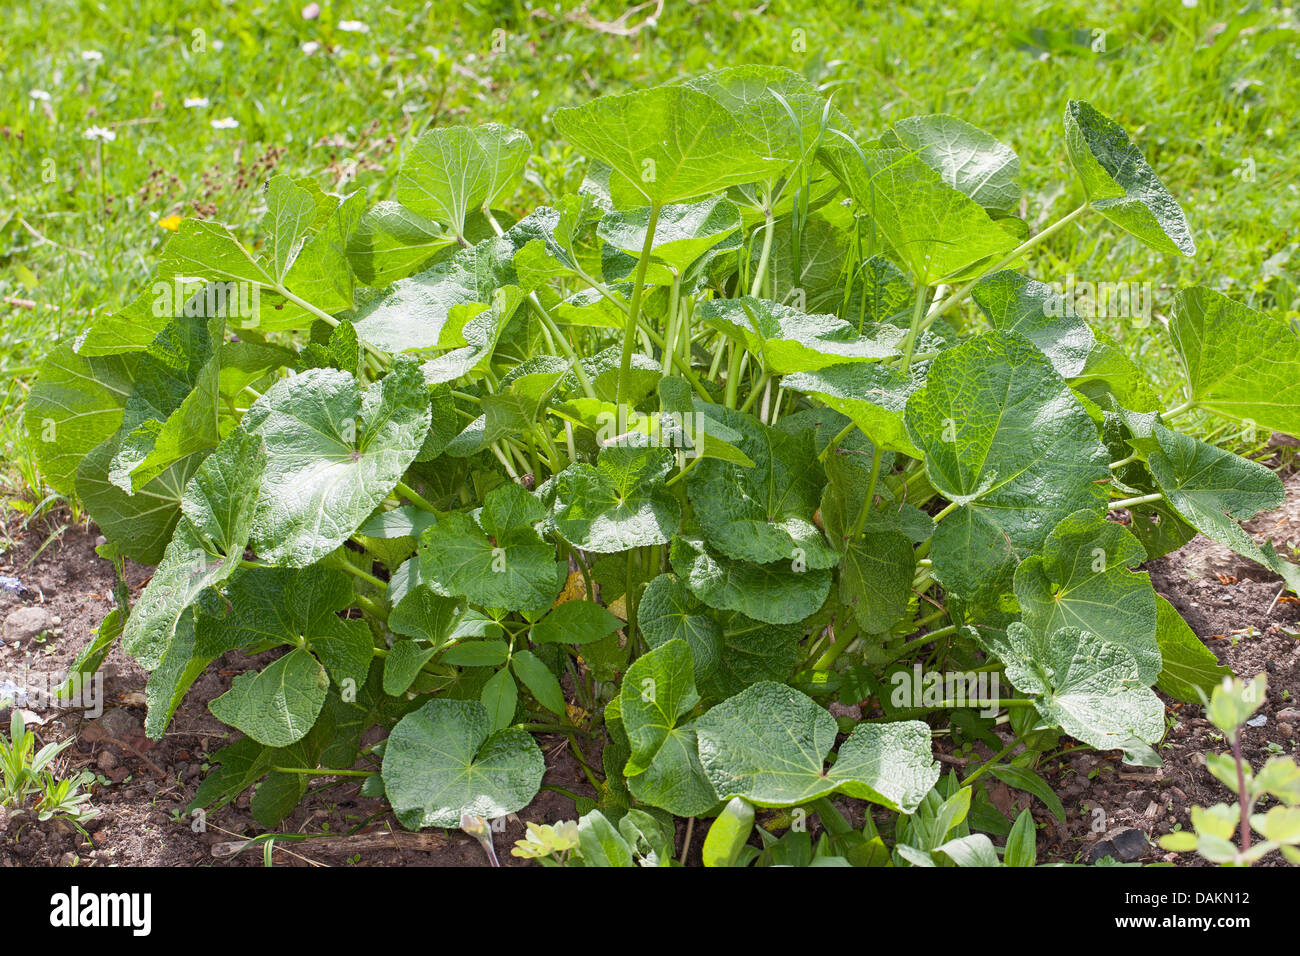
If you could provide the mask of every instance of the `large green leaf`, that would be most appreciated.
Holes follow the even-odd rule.
[[[1216,657],[1196,635],[1173,606],[1162,597],[1157,597],[1157,629],[1156,636],[1162,659],[1162,669],[1156,682],[1157,689],[1172,697],[1194,704],[1201,702],[1202,694],[1208,697],[1224,679],[1233,676],[1230,668],[1220,665]]]
[[[1156,446],[1147,453],[1148,466],[1167,502],[1183,519],[1210,538],[1283,577],[1292,591],[1300,591],[1300,567],[1280,557],[1270,541],[1258,546],[1238,522],[1281,505],[1285,498],[1283,486],[1276,474],[1262,465],[1156,423],[1152,432]]]
[[[538,792],[545,769],[544,758],[532,737],[524,731],[512,729],[491,733],[491,720],[485,707],[476,701],[433,699],[400,720],[386,742],[382,770],[386,793],[403,827],[458,827],[463,812],[491,819],[523,809]]]
[[[904,419],[904,411],[907,400],[919,383],[893,366],[872,363],[835,365],[812,372],[789,375],[782,380],[783,388],[808,394],[849,418],[871,441],[890,451],[897,451],[919,459],[922,455],[909,438]]]
[[[1284,317],[1260,312],[1236,302],[1211,289],[1199,285],[1176,293],[1169,330],[1186,370],[1191,399],[1205,409],[1293,435],[1300,435],[1300,377],[1294,373],[1300,362],[1300,338]]]
[[[1066,516],[1046,538],[1040,554],[1028,556],[1016,569],[1013,583],[1025,624],[1038,633],[1055,633],[1059,628],[1073,626],[1125,647],[1139,664],[1139,675],[1146,684],[1154,683],[1161,670],[1161,656],[1156,637],[1157,630],[1156,595],[1146,572],[1135,570],[1147,559],[1143,547],[1127,529],[1088,510]]]
[[[781,167],[779,161],[762,155],[761,145],[726,107],[710,96],[682,86],[662,86],[624,94],[603,96],[581,106],[557,109],[553,119],[560,134],[581,151],[611,167],[609,191],[616,208],[678,203],[708,195],[732,185],[761,180]]]
[[[905,148],[917,151],[923,161],[941,175],[944,181],[972,199],[991,214],[1001,216],[1015,215],[1019,201],[1020,189],[1016,181],[1019,171],[1019,160],[1013,150],[986,132],[951,115],[936,114],[908,118],[898,122],[891,128],[892,138]]]
[[[441,230],[438,224],[394,201],[381,201],[363,214],[350,238],[346,252],[349,266],[359,279],[367,285],[382,287],[412,274],[440,250],[454,244],[455,238]]]
[[[1001,659],[1008,677],[1017,689],[1033,697],[1035,706],[1043,718],[1075,738],[1100,750],[1132,748],[1135,740],[1147,744],[1157,742],[1164,734],[1164,706],[1140,676],[1138,663],[1126,648],[1074,627],[1061,628],[1049,636],[1034,631],[1021,622],[1013,622],[1003,634],[984,638],[991,651]]]
[[[851,609],[859,625],[868,633],[884,633],[905,617],[910,607],[916,556],[911,540],[897,528],[882,527],[868,532],[859,538],[846,543],[839,576],[839,594],[841,602]]]
[[[661,574],[649,583],[638,604],[637,619],[638,627],[651,648],[657,648],[675,640],[684,641],[692,650],[694,674],[698,681],[711,676],[718,666],[722,641],[722,630],[705,605],[691,594],[682,582],[671,574]]]
[[[1065,115],[1066,148],[1092,207],[1148,246],[1160,252],[1195,255],[1195,245],[1182,210],[1148,164],[1140,150],[1119,125],[1086,102],[1073,100],[1068,103]]]
[[[712,197],[697,203],[665,206],[659,213],[652,242],[651,263],[647,276],[648,281],[666,284],[685,273],[689,266],[710,250],[718,247],[737,248],[740,243],[741,218],[736,205],[723,197]],[[599,223],[597,233],[600,239],[617,249],[639,257],[645,245],[648,229],[649,208],[609,212]]]
[[[1101,513],[1101,481],[1108,476],[1108,456],[1091,418],[1043,354],[1016,333],[988,332],[941,354],[931,365],[925,387],[913,394],[907,404],[907,423],[913,442],[924,451],[926,472],[932,485],[957,507],[935,527],[932,550],[935,576],[948,589],[965,596],[1002,593],[1019,558],[1039,548],[1051,530],[1067,515],[1086,508]]]
[[[838,791],[910,814],[939,779],[938,765],[932,760],[929,728],[921,722],[859,725],[840,748],[839,758],[828,772],[824,764],[838,734],[835,719],[810,698],[787,686],[763,681],[711,709],[696,721],[701,763],[720,800],[739,796],[759,806],[795,806]]]
[[[495,123],[473,128],[460,126],[429,130],[418,139],[403,163],[397,180],[397,199],[411,210],[445,224],[456,237],[464,238],[466,218],[475,210],[486,207],[512,189],[521,175],[531,150],[531,140],[522,132]]]
[[[791,562],[792,568],[828,569],[839,563],[839,557],[813,521],[825,476],[814,455],[811,431],[790,432],[765,425],[748,415],[729,409],[719,409],[723,424],[740,435],[735,444],[755,465],[748,467],[708,458],[694,468],[687,479],[688,494],[699,526],[709,544],[729,558],[763,564],[781,561]]]
[[[429,399],[417,367],[411,362],[399,362],[383,380],[364,388],[348,373],[332,369],[315,369],[278,381],[247,411],[241,427],[264,440],[267,461],[253,532],[254,549],[267,562],[300,568],[320,560],[353,534],[395,486],[418,453],[429,426]]]
[[[1083,374],[1096,339],[1086,321],[1075,313],[1073,305],[1048,285],[1009,270],[992,274],[983,278],[972,288],[971,296],[995,328],[1024,335],[1050,359],[1054,368],[1065,378],[1072,378]]]
[[[859,150],[841,141],[823,148],[822,155],[849,192],[860,210],[871,218],[897,256],[919,283],[927,285],[965,275],[973,266],[989,258],[1003,256],[1018,245],[1013,235],[993,221],[979,204],[949,184],[915,152],[890,148]]]
[[[643,654],[629,668],[622,684],[620,713],[631,750],[624,772],[629,778],[645,771],[679,720],[693,709],[700,699],[695,687],[693,658],[690,646],[684,640],[672,640]]]
[[[264,644],[304,645],[322,660],[334,681],[355,691],[365,684],[373,655],[373,640],[368,625],[362,620],[338,618],[338,613],[350,607],[354,600],[351,578],[343,572],[316,566],[303,569],[277,568],[248,568],[236,572],[222,590],[222,594],[202,602],[197,624],[196,655],[215,659],[230,650]]]
[[[811,569],[801,572],[793,571],[789,561],[763,565],[724,558],[708,551],[701,539],[681,536],[674,538],[671,550],[672,567],[695,596],[710,607],[737,611],[759,621],[776,624],[786,624],[801,621],[819,609],[829,593],[831,575],[829,571]]]
[[[668,543],[678,527],[682,515],[679,500],[665,486],[666,477],[673,465],[673,453],[666,448],[611,446],[602,449],[595,466],[577,461],[555,477],[548,493],[553,502],[552,523],[563,538],[582,550],[600,553],[617,553],[636,547]]]
[[[64,495],[74,495],[77,468],[82,459],[95,448],[113,436],[121,425],[125,405],[134,387],[136,356],[82,356],[71,345],[62,344],[55,347],[42,362],[24,407],[24,423],[42,475],[50,486]]]
[[[206,587],[220,583],[231,575],[243,559],[253,523],[253,508],[266,459],[260,437],[236,432],[203,462],[194,478],[185,486],[181,518],[173,537],[128,620],[123,635],[123,646],[147,671],[158,667],[173,638],[180,617]]]
[[[466,514],[452,513],[425,531],[420,543],[421,574],[445,594],[464,596],[476,605],[511,610],[544,610],[552,605],[567,575],[567,565],[556,560],[554,546],[544,542],[533,526],[545,513],[539,501],[519,486],[509,482],[488,493],[478,520]]]
[[[210,702],[209,707],[214,716],[267,746],[284,747],[301,739],[311,729],[324,703],[329,681],[324,667],[306,650],[296,647],[257,673],[245,673],[236,678],[229,691]]]
[[[75,478],[77,494],[105,537],[111,540],[123,555],[143,564],[158,564],[180,519],[184,489],[202,463],[200,456],[192,456],[176,463],[130,495],[110,480],[109,474],[118,446],[117,438],[110,438],[92,450],[80,461]]]
[[[753,354],[761,356],[767,369],[774,374],[814,371],[843,363],[872,361],[896,355],[901,332],[890,327],[889,334],[876,338],[861,336],[849,323],[830,315],[811,315],[778,303],[747,296],[739,299],[715,299],[702,302],[696,309],[695,318],[741,343]]]

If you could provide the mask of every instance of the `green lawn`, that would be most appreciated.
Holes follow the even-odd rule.
[[[1236,15],[1237,3],[955,3],[907,6],[776,0],[749,13],[720,3],[671,2],[656,24],[624,36],[592,23],[592,15],[614,21],[623,7],[596,3],[590,16],[557,14],[557,4],[473,3],[375,4],[327,5],[316,21],[302,18],[301,3],[21,2],[10,6],[0,45],[0,341],[0,452],[10,496],[39,502],[44,493],[25,452],[18,415],[36,363],[52,341],[79,331],[98,314],[115,310],[140,290],[168,233],[158,222],[176,214],[219,218],[251,238],[260,212],[260,185],[272,170],[315,176],[329,190],[366,189],[374,199],[385,196],[405,145],[430,125],[498,121],[522,127],[536,142],[530,201],[581,178],[584,162],[552,133],[548,116],[557,107],[597,95],[746,61],[790,65],[822,84],[865,136],[906,115],[943,111],[978,124],[1016,148],[1021,158],[1027,220],[1038,229],[1082,201],[1064,154],[1060,119],[1068,97],[1088,99],[1132,132],[1187,213],[1200,247],[1195,260],[1165,260],[1113,229],[1062,231],[1032,263],[1037,278],[1153,283],[1156,316],[1165,314],[1177,286],[1204,282],[1259,308],[1294,313],[1298,300],[1290,263],[1300,208],[1295,163],[1300,26],[1266,3]],[[1175,378],[1161,330],[1113,319],[1110,330],[1140,354],[1156,384],[1170,388]],[[110,131],[112,140],[87,138],[95,127]],[[369,30],[344,29],[349,18]]]

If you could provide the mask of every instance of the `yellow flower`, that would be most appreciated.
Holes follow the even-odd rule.
[[[160,228],[174,232],[177,231],[182,220],[180,216],[174,215],[170,215],[158,220],[157,224]]]

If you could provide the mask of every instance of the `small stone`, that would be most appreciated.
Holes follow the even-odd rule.
[[[1091,866],[1103,858],[1109,856],[1120,862],[1132,862],[1139,859],[1149,851],[1150,844],[1145,832],[1135,828],[1118,828],[1109,832],[1093,845],[1087,855],[1087,861]]]
[[[60,856],[60,866],[65,867],[70,867],[75,865],[77,858],[75,852],[67,851]]]
[[[1278,726],[1278,730],[1281,737],[1288,740],[1294,737],[1294,726],[1290,723],[1280,722]]]
[[[104,733],[122,740],[141,733],[143,728],[141,721],[129,711],[122,708],[109,708],[98,718],[97,722]]]
[[[115,754],[110,750],[105,749],[101,751],[97,759],[96,764],[98,768],[106,773],[116,768],[119,762]]]
[[[61,619],[42,607],[36,606],[20,607],[13,611],[5,618],[3,626],[4,639],[14,643],[25,644],[45,633],[55,631],[62,624]]]
[[[1276,719],[1281,723],[1283,722],[1293,724],[1300,721],[1300,709],[1292,708],[1286,708],[1277,712]]]

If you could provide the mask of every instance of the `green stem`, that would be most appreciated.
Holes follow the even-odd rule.
[[[879,476],[883,452],[882,446],[875,444],[874,448],[868,487],[863,504],[850,532],[850,538],[855,538],[863,529],[873,506],[874,495]]]
[[[1164,498],[1162,493],[1158,492],[1130,498],[1119,499],[1109,502],[1108,507],[1112,509],[1123,508],[1160,501]]]
[[[1086,202],[1021,244],[996,263],[956,290],[928,312],[925,317],[923,327],[927,328],[936,320],[948,312],[963,300],[977,282],[986,275],[999,271],[1014,262],[1030,249],[1042,242],[1082,216],[1092,207]]]
[[[960,785],[963,787],[970,785],[988,770],[996,764],[1018,746],[1020,742],[1018,737],[1005,747],[997,754],[978,768],[968,776],[962,780]]]
[[[951,502],[933,517],[933,519],[936,524],[953,511],[959,505],[955,502]]]
[[[915,344],[918,337],[928,294],[928,286],[923,284],[918,287],[916,297],[907,335],[905,339],[901,361],[901,368],[904,374],[908,373],[912,362]]]
[[[1169,420],[1185,413],[1197,407],[1196,401],[1187,401],[1164,412],[1162,412],[1160,416],[1162,420]]]
[[[765,194],[764,201],[765,231],[760,258],[751,288],[751,296],[758,297],[762,291],[768,268],[774,233],[774,220],[770,204],[770,197]]]
[[[342,776],[369,777],[378,771],[368,770],[334,769],[282,767],[277,766],[272,768],[272,772],[318,776]]]
[[[892,663],[908,656],[914,651],[930,643],[956,633],[957,629],[956,625],[950,625],[922,635],[907,642],[896,649],[893,656],[887,663]]]
[[[621,406],[630,389],[632,355],[635,349],[637,329],[644,289],[645,278],[654,244],[657,225],[662,205],[653,202],[649,208],[645,239],[634,277],[634,284],[630,301],[627,324],[624,336],[615,406]]]
[[[398,481],[394,489],[401,495],[406,498],[418,508],[432,514],[438,514],[437,509],[421,495],[416,492],[403,482]]]

